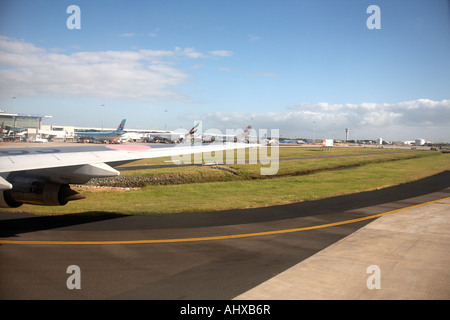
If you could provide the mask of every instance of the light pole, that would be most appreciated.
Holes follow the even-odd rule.
[[[104,104],[102,104],[101,107],[102,124],[102,133],[104,130]]]
[[[13,115],[14,113],[13,118],[13,138],[15,141],[15,135],[16,137],[15,133],[16,123],[15,102],[16,97],[14,96],[12,97],[13,101]]]
[[[316,122],[314,120],[313,123],[313,146],[315,143],[315,139],[316,141],[315,134],[315,126]]]
[[[167,130],[167,116],[165,115],[164,119],[165,117],[165,130]],[[165,113],[169,112],[167,111],[169,110],[164,110]]]

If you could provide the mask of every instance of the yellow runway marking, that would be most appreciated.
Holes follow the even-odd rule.
[[[172,243],[202,241],[222,240],[243,238],[290,233],[324,228],[348,224],[372,219],[409,209],[415,208],[445,200],[450,199],[450,197],[444,198],[402,208],[382,213],[354,219],[331,223],[313,226],[290,229],[254,233],[218,236],[177,239],[166,239],[144,240],[107,241],[36,241],[22,240],[24,241],[16,240],[0,240],[0,244],[17,244],[40,245],[104,245],[127,244],[147,244]]]

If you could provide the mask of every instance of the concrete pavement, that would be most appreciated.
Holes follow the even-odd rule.
[[[383,216],[291,268],[254,288],[236,297],[237,300],[278,300],[351,299],[450,299],[450,197],[436,202],[432,202],[419,207],[411,208]]]

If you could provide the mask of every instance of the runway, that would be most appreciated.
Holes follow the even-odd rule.
[[[424,209],[450,195],[450,172],[445,172],[434,176],[411,183],[379,190],[321,200],[274,207],[206,213],[172,214],[149,216],[126,216],[118,215],[90,216],[76,215],[49,217],[41,217],[22,214],[0,214],[0,299],[149,299],[158,300],[199,299],[203,300],[245,298],[243,295],[299,264],[331,248],[378,218],[380,214],[386,214],[382,219],[399,215],[399,210]],[[67,268],[74,265],[80,268],[81,289],[69,289]],[[334,284],[332,280],[325,283],[308,284],[325,288]],[[449,245],[447,236],[440,240]],[[262,299],[273,299],[277,297],[267,296]],[[402,214],[403,219],[408,219],[408,214]],[[299,299],[309,299],[304,294]],[[448,280],[448,272],[444,278]]]

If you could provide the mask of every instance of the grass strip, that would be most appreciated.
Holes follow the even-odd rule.
[[[13,212],[26,212],[36,214],[71,214],[75,213],[94,214],[105,213],[128,214],[158,214],[165,213],[211,211],[268,206],[311,200],[377,189],[417,180],[450,169],[450,154],[443,154],[435,152],[424,152],[411,158],[399,158],[389,161],[370,161],[366,159],[367,163],[360,164],[346,170],[322,170],[313,174],[303,175],[286,175],[264,179],[250,179],[216,182],[148,186],[137,190],[104,191],[92,190],[83,191],[87,199],[70,203],[63,207],[42,207],[25,205],[16,209],[4,209]],[[372,160],[379,160],[378,156],[373,156]],[[298,164],[290,164],[293,168],[297,168]],[[310,168],[312,164],[305,164],[305,168]],[[327,161],[334,161],[337,159],[327,159]]]

